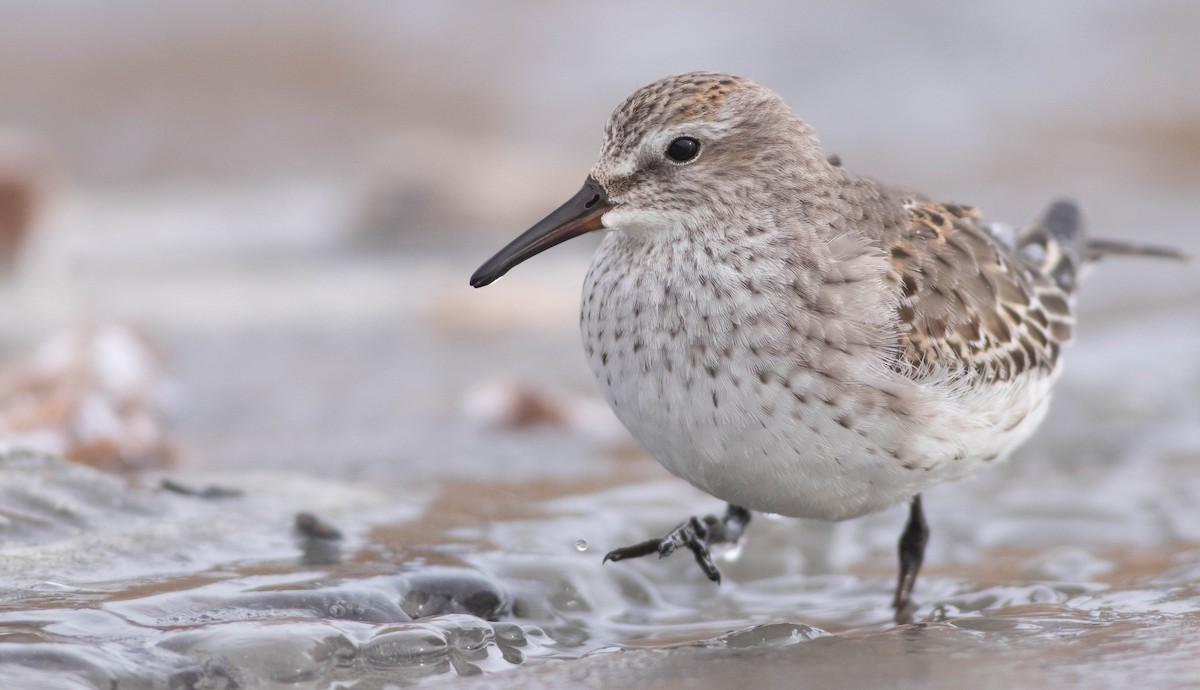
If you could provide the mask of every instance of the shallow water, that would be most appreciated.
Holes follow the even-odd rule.
[[[347,452],[345,464],[332,463],[320,443],[307,454],[288,448],[290,470],[264,459],[250,472],[214,466],[164,474],[183,487],[237,489],[208,498],[164,489],[152,473],[127,481],[45,456],[11,452],[3,457],[0,487],[4,536],[0,606],[0,673],[5,687],[364,687],[475,681],[482,687],[578,686],[726,687],[735,682],[777,686],[797,677],[816,683],[942,686],[1057,686],[1068,683],[1175,685],[1198,677],[1200,648],[1193,633],[1200,621],[1200,461],[1196,360],[1185,351],[1190,337],[1152,341],[1135,354],[1126,343],[1138,333],[1197,328],[1200,322],[1150,313],[1090,326],[1043,432],[1012,462],[967,482],[937,488],[925,495],[933,536],[927,568],[918,584],[916,624],[895,627],[889,609],[901,508],[836,525],[758,516],[741,545],[718,560],[725,579],[720,588],[705,580],[687,557],[601,565],[604,551],[664,530],[684,516],[717,509],[718,503],[665,474],[622,439],[566,428],[501,429],[452,415],[423,431],[399,429],[441,449],[442,457],[422,463],[423,445],[409,446],[390,463]],[[313,363],[300,338],[261,347],[263,357]],[[308,512],[340,533],[339,540],[308,536],[295,525],[299,512]],[[1088,373],[1140,366],[1142,381],[1132,383]],[[351,419],[364,391],[334,400]],[[179,431],[202,447],[204,425],[182,423]],[[498,469],[488,465],[523,453],[537,461]],[[372,373],[375,377],[401,376],[405,364]],[[473,463],[477,476],[463,480],[462,466]],[[254,440],[228,456],[256,452]],[[268,417],[259,433],[277,434]]]
[[[0,688],[24,688],[743,687],[1181,687],[1200,680],[1200,274],[1194,265],[1116,261],[1098,267],[1084,285],[1079,332],[1047,422],[1010,463],[925,494],[932,536],[913,625],[892,625],[890,605],[902,508],[837,525],[756,516],[741,544],[718,557],[723,585],[708,583],[688,557],[601,564],[602,554],[723,506],[668,475],[636,447],[597,398],[577,340],[578,290],[587,262],[587,239],[554,251],[483,292],[465,286],[478,261],[579,185],[607,112],[632,86],[673,70],[732,68],[781,89],[851,167],[983,209],[1018,225],[1058,191],[1077,194],[1098,234],[1180,245],[1197,254],[1196,3],[1063,2],[885,8],[877,2],[788,4],[789,17],[617,2],[621,24],[594,21],[593,10],[461,4],[417,13],[402,5],[338,3],[280,18],[270,1],[200,14],[129,1],[94,25],[36,2],[9,3],[45,31],[3,23],[0,108],[59,144],[80,185],[66,190],[23,276],[0,288],[0,350],[12,356],[80,323],[130,322],[159,346],[171,377],[168,434],[180,451],[179,468],[120,478],[34,453],[0,449]],[[396,155],[384,175],[373,169],[382,150]]]

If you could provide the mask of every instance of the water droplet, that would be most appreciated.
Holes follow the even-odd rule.
[[[736,563],[741,556],[745,540],[739,539],[734,545],[719,555],[721,561],[731,563]]]
[[[582,552],[586,551],[588,548],[588,542],[584,539],[579,539],[575,541],[574,545],[577,551]]]

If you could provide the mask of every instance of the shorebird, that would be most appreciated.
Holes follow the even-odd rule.
[[[721,581],[708,547],[740,538],[754,511],[834,521],[849,519],[909,501],[909,516],[899,542],[899,576],[892,603],[897,623],[911,619],[911,596],[929,535],[919,495],[924,489],[1003,461],[1042,421],[1073,327],[1073,304],[1082,268],[1107,253],[1182,257],[1173,249],[1086,238],[1078,208],[1070,201],[1053,202],[1040,219],[1018,234],[986,222],[973,206],[944,203],[846,171],[823,153],[811,128],[774,91],[729,74],[696,72],[669,77],[640,88],[619,106],[608,121],[599,158],[579,193],[485,262],[469,280],[475,288],[488,285],[525,260],[572,237],[606,230],[584,282],[581,319],[583,345],[603,396],[630,432],[669,471],[730,505],[722,516],[690,517],[664,536],[607,553],[606,562],[689,548],[708,579]]]

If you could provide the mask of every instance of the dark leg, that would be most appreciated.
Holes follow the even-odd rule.
[[[688,518],[664,537],[652,539],[633,545],[613,550],[605,556],[604,562],[617,561],[645,556],[657,552],[660,558],[668,556],[682,545],[690,549],[697,563],[709,579],[719,584],[721,577],[707,549],[714,544],[737,542],[751,518],[751,512],[743,508],[730,504],[722,519],[712,515]]]
[[[899,555],[900,565],[899,576],[893,604],[896,623],[909,622],[912,613],[906,613],[917,576],[923,561],[924,553],[929,538],[929,530],[923,514],[920,494],[911,499],[909,519],[899,542]]]

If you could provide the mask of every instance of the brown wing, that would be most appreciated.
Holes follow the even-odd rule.
[[[902,201],[909,223],[894,236],[885,239],[885,248],[895,269],[896,286],[900,293],[899,317],[904,327],[900,368],[917,378],[938,370],[973,374],[987,381],[1005,381],[1040,370],[1049,373],[1056,366],[1061,344],[1070,339],[1072,322],[1070,295],[985,228],[975,208],[908,198]]]

